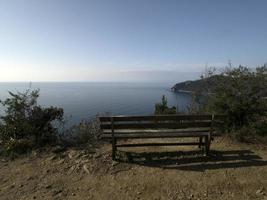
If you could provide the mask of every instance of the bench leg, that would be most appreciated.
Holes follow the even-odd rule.
[[[117,151],[116,142],[116,138],[112,138],[112,160],[115,160],[116,158],[116,149]]]
[[[202,146],[202,137],[199,137],[199,148],[203,147]]]
[[[210,145],[210,137],[209,136],[205,136],[205,145],[204,152],[205,156],[208,156],[209,155]]]

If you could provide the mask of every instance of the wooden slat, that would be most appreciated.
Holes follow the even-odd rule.
[[[162,130],[149,129],[135,130],[129,129],[123,130],[125,129],[116,130],[115,133],[118,134],[143,134],[148,133],[148,134],[153,133],[157,134],[158,133],[166,134],[169,133],[186,133],[203,132],[210,132],[210,127],[206,128],[196,128],[178,129],[160,129]],[[110,129],[105,129],[104,131],[103,129],[103,134],[110,134],[112,133]]]
[[[189,120],[211,120],[212,116],[213,115],[208,115],[204,114],[206,115],[160,115],[142,116],[117,116],[103,117],[99,117],[100,121],[103,122],[110,122],[112,117],[113,117],[114,121],[116,122],[120,121],[124,122],[127,121],[161,121],[161,120],[166,121],[170,121]]]
[[[147,143],[131,144],[120,144],[115,146],[120,147],[139,147],[143,146],[141,147],[146,146],[176,146],[180,145],[178,146],[194,145],[199,145],[199,143],[197,142],[185,142],[183,143]]]
[[[187,128],[204,127],[209,127],[211,126],[211,122],[186,122],[168,123],[149,123],[145,122],[147,123],[130,123],[118,124],[114,124],[114,129],[156,129],[167,128],[172,129],[183,128]],[[111,129],[111,124],[101,124],[101,129]]]
[[[171,138],[188,137],[194,137],[207,136],[208,134],[208,132],[199,132],[197,133],[163,133],[156,133],[158,134],[153,133],[133,134],[114,134],[114,137],[120,139],[127,139],[148,138]],[[103,138],[112,138],[112,135],[110,134],[104,134],[100,137]]]

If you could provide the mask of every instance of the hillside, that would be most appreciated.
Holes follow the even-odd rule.
[[[205,79],[200,79],[198,80],[181,82],[176,84],[172,87],[172,91],[177,92],[206,92],[210,93],[214,92],[214,90],[216,86],[222,78],[223,77],[219,75],[215,75]]]

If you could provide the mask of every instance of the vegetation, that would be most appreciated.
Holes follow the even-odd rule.
[[[203,102],[204,96],[199,92],[192,92],[191,96],[191,100],[187,107],[187,113],[190,114],[201,114],[199,113],[203,112]]]
[[[71,127],[64,132],[64,136],[61,139],[65,146],[73,146],[77,147],[78,146],[82,146],[87,148],[92,151],[92,148],[96,147],[99,141],[98,140],[100,136],[101,131],[100,130],[100,123],[98,119],[94,118],[88,121],[83,121],[78,124]]]
[[[165,114],[176,114],[176,107],[174,107],[174,106],[170,108],[169,106],[168,108],[168,103],[167,99],[165,95],[163,95],[161,101],[161,103],[159,103],[155,104],[155,113],[156,115]]]
[[[209,93],[214,93],[217,86],[222,80],[223,78],[223,76],[216,74],[212,74],[212,76],[210,73],[214,73],[213,70],[208,70],[208,74],[206,75],[202,75],[201,74],[201,79],[193,81],[187,81],[175,84],[172,88],[172,91],[177,92],[183,92],[200,93],[204,94]],[[210,74],[208,77],[207,75],[209,74]]]
[[[243,141],[249,139],[267,135],[267,123],[266,119],[267,111],[267,65],[253,69],[247,67],[241,66],[234,68],[231,67],[220,70],[213,68],[207,70],[204,75],[201,76],[201,79],[194,83],[201,83],[201,91],[199,87],[193,88],[192,99],[196,102],[190,104],[189,108],[194,108],[192,113],[205,112],[216,114],[223,114],[226,116],[225,123],[227,130],[237,137],[239,139]]]
[[[62,122],[63,118],[63,109],[54,107],[44,108],[37,104],[37,100],[39,96],[39,90],[33,90],[29,89],[22,93],[20,92],[15,93],[9,92],[10,97],[5,100],[0,102],[5,109],[5,115],[0,117],[0,146],[3,152],[8,154],[13,153],[23,153],[34,147],[39,147],[47,144],[51,144],[56,142],[58,130],[52,125],[57,122]]]

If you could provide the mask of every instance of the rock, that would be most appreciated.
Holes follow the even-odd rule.
[[[112,165],[113,167],[119,164],[119,162],[113,161],[112,160]]]
[[[61,189],[58,190],[54,190],[53,192],[53,196],[57,195],[63,192],[62,191]]]
[[[30,175],[26,180],[28,181],[33,179],[32,175],[31,177]]]
[[[264,195],[263,190],[264,189],[259,189],[256,191],[256,195],[259,196]]]
[[[83,170],[88,174],[90,174],[90,172],[88,168],[87,164],[84,164],[83,166]]]
[[[64,159],[62,159],[58,161],[58,162],[56,163],[60,165],[64,163]]]
[[[71,165],[69,172],[72,173],[76,168],[76,166],[74,164],[72,167]]]
[[[74,150],[70,150],[68,153],[69,160],[70,159],[76,158],[80,157],[80,154],[76,153],[78,152]]]
[[[14,182],[11,186],[10,184],[10,189],[14,188],[15,187],[15,183]]]
[[[46,185],[45,188],[48,189],[52,188],[52,185]]]
[[[51,161],[56,159],[56,155],[54,155],[50,157],[49,156],[48,160]]]

